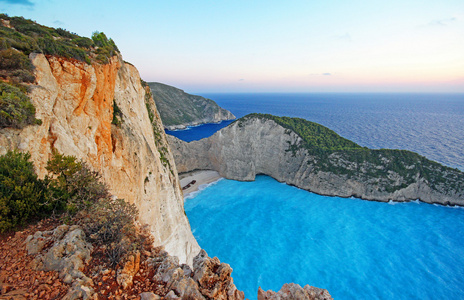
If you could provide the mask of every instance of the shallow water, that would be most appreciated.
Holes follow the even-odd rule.
[[[185,200],[185,209],[197,241],[210,255],[230,264],[234,270],[232,274],[237,287],[245,292],[247,298],[256,299],[258,285],[265,289],[279,290],[284,283],[293,282],[303,285],[307,284],[328,289],[334,299],[464,299],[464,286],[462,282],[464,270],[464,209],[431,205],[417,202],[403,203],[386,203],[366,201],[357,199],[321,196],[280,183],[267,176],[258,176],[255,182],[240,182],[223,179]]]

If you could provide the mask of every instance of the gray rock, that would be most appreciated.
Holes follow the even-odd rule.
[[[272,120],[261,118],[250,118],[235,122],[208,138],[187,143],[168,135],[168,139],[177,165],[177,170],[181,173],[196,170],[215,170],[222,176],[229,179],[247,181],[253,181],[257,174],[266,174],[282,182],[323,195],[347,197],[352,196],[368,200],[385,201],[407,201],[419,199],[424,202],[457,205],[464,205],[464,183],[454,179],[463,176],[461,172],[449,168],[445,171],[436,170],[437,174],[454,186],[458,186],[457,190],[449,189],[445,186],[436,186],[432,188],[425,178],[418,173],[411,183],[404,187],[402,183],[409,182],[397,173],[386,168],[388,161],[376,166],[366,162],[355,162],[347,161],[343,156],[336,152],[328,156],[328,162],[335,167],[357,170],[352,177],[321,170],[318,166],[320,162],[303,147],[295,147],[294,151],[290,150],[290,145],[300,145],[302,139],[294,132],[281,126]],[[370,175],[368,171],[373,169],[384,170],[377,175]],[[395,187],[391,192],[385,187]]]
[[[232,269],[227,263],[221,263],[217,257],[212,258],[208,257],[206,251],[202,249],[198,255],[193,259],[194,272],[193,279],[198,283],[201,294],[210,299],[244,299],[244,293],[236,288],[231,277]]]
[[[177,296],[174,291],[171,290],[165,297],[165,299],[170,300],[180,299],[181,298]]]
[[[82,271],[91,258],[92,245],[85,241],[85,235],[82,229],[77,226],[70,227],[66,225],[62,225],[51,231],[45,233],[37,232],[34,235],[27,238],[26,248],[31,252],[38,251],[43,241],[47,242],[54,241],[53,245],[47,251],[36,256],[31,265],[33,268],[48,271],[57,271],[64,282],[72,285],[63,299],[71,300],[76,299],[90,299],[94,296],[93,281],[85,275]]]
[[[139,295],[141,297],[140,300],[157,300],[161,299],[161,297],[157,295],[152,292],[144,292]]]
[[[284,284],[279,292],[270,291],[263,291],[259,286],[258,293],[258,300],[331,300],[333,299],[330,295],[327,290],[313,287],[307,285],[303,288],[297,284],[292,283],[288,284]]]

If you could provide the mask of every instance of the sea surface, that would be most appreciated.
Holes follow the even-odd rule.
[[[263,174],[253,182],[240,182],[223,179],[191,195],[185,202],[185,209],[194,233],[200,245],[210,255],[230,264],[234,270],[232,276],[238,289],[243,290],[249,299],[256,299],[258,286],[278,291],[285,282],[294,282],[303,285],[307,284],[328,289],[334,299],[464,299],[464,254],[464,209],[426,204],[418,202],[402,203],[385,203],[318,195],[280,183]],[[392,148],[412,150],[446,165],[464,170],[464,95],[448,94],[202,94],[240,117],[252,112],[269,113],[282,116],[301,117],[328,127],[344,137],[371,148]],[[194,140],[208,136],[231,122],[194,127],[186,131],[168,132],[175,135],[184,134],[183,140]]]
[[[385,203],[346,198],[322,196],[280,183],[268,176],[261,175],[253,182],[241,182],[223,179],[203,190],[194,197],[185,199],[185,209],[195,237],[211,257],[216,256],[223,262],[229,263],[233,269],[232,276],[238,289],[243,290],[249,299],[256,299],[258,286],[276,291],[285,283],[294,282],[303,286],[307,284],[327,289],[334,299],[464,299],[464,209],[432,205],[418,202],[400,203]]]

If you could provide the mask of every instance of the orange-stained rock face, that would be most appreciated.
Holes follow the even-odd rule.
[[[92,153],[93,164],[101,162],[101,155],[108,157],[112,152],[111,124],[113,111],[113,102],[117,75],[121,65],[119,59],[112,59],[109,64],[101,65],[97,64],[90,67],[86,63],[52,56],[48,56],[47,59],[50,65],[51,72],[57,83],[59,92],[58,97],[69,102],[70,108],[68,118],[77,119],[86,119],[86,116],[97,121],[95,131],[90,124],[88,127],[90,133],[84,132],[84,135],[93,135],[96,146],[96,153]]]
[[[160,133],[155,141],[154,129],[148,115],[145,99],[146,92],[141,83],[140,77],[136,68],[123,62],[121,57],[115,55],[107,65],[96,64],[90,65],[79,61],[32,53],[31,58],[36,68],[37,85],[33,87],[30,96],[36,108],[36,118],[43,120],[41,125],[29,126],[22,130],[8,129],[0,129],[0,155],[11,149],[16,148],[30,153],[39,176],[43,177],[47,173],[45,166],[54,149],[66,155],[72,155],[84,161],[95,170],[100,172],[104,180],[114,195],[136,205],[139,209],[141,222],[150,224],[156,245],[164,245],[171,255],[179,256],[180,260],[192,264],[192,259],[200,249],[192,234],[183,210],[183,196],[178,183],[177,171],[170,150],[164,154],[170,162],[170,166],[163,165],[160,159],[160,152],[156,145],[169,148],[158,113],[154,110],[155,126]],[[122,112],[122,123],[119,127],[112,125],[113,113],[113,100]],[[153,100],[149,99],[151,107],[156,110]]]

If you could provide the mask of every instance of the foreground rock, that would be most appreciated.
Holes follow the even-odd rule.
[[[170,290],[171,297],[178,297],[182,299],[244,299],[244,293],[236,289],[231,276],[232,269],[227,263],[220,263],[218,257],[210,258],[204,250],[202,250],[194,259],[194,267],[192,271],[188,265],[179,265],[177,258],[165,254],[155,260],[152,261],[152,265],[158,269],[154,279],[165,283]]]
[[[32,262],[31,267],[36,270],[45,271],[57,271],[62,281],[71,286],[63,299],[90,299],[94,294],[93,288],[94,284],[91,278],[87,277],[83,272],[85,265],[91,260],[92,244],[85,242],[85,235],[81,227],[75,226],[62,225],[51,231],[37,232],[26,239],[26,248],[29,254],[38,254]],[[51,247],[42,253],[43,248],[50,243],[54,243]]]
[[[226,120],[232,120],[236,117],[229,111],[220,107],[213,100],[198,96],[185,93],[184,91],[168,85],[154,82],[147,83],[150,87],[159,112],[164,125],[168,130],[183,129],[189,126],[193,126],[201,124],[216,123]]]
[[[258,293],[258,300],[333,300],[328,291],[324,289],[317,288],[307,285],[303,288],[297,284],[291,283],[289,284],[284,284],[279,292],[270,291],[263,291],[260,286]]]
[[[316,142],[324,140],[325,136],[318,135],[317,131],[325,132],[336,141],[353,148],[349,151],[337,150],[330,152],[320,149],[308,150],[308,143],[298,134],[274,121],[271,116],[261,115],[253,115],[237,121],[208,138],[187,143],[168,135],[169,142],[175,158],[178,171],[182,173],[194,170],[216,170],[222,176],[229,179],[249,181],[254,179],[257,174],[266,174],[282,182],[323,195],[347,197],[352,196],[368,200],[387,201],[405,201],[419,199],[424,202],[454,205],[464,205],[464,174],[458,170],[443,166],[409,151],[393,150],[369,150],[340,137],[334,132],[320,125],[312,123],[316,132],[313,137]]]
[[[236,289],[231,276],[232,268],[227,264],[221,263],[218,258],[210,258],[203,249],[194,259],[192,268],[186,264],[180,264],[178,258],[159,248],[132,253],[122,262],[117,270],[112,270],[103,265],[98,265],[101,252],[95,251],[95,247],[86,241],[86,236],[79,226],[61,225],[52,230],[38,231],[28,236],[21,248],[25,248],[28,254],[26,257],[16,257],[19,261],[32,257],[29,265],[34,272],[57,272],[58,276],[38,292],[39,297],[46,298],[45,292],[40,294],[42,290],[50,294],[61,295],[60,299],[95,299],[116,297],[116,299],[135,299],[137,295],[142,299],[222,299],[227,300],[244,299],[244,293]],[[0,273],[0,300],[6,295],[26,297],[32,294],[27,291],[28,286],[19,288],[8,287],[3,284],[2,273]],[[63,294],[63,288],[67,286],[67,292]],[[60,287],[57,291],[53,290],[55,286]],[[8,280],[14,285],[14,280]]]

